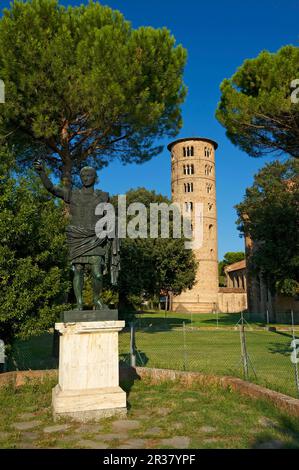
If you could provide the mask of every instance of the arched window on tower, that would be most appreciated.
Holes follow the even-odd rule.
[[[186,165],[183,165],[183,174],[187,174],[186,171]]]
[[[183,156],[186,157],[187,155],[186,151],[186,147],[183,147]]]
[[[205,175],[211,175],[213,167],[210,165],[206,164],[205,167]]]
[[[184,183],[184,191],[186,194],[187,190],[187,185],[188,184]]]
[[[209,226],[209,236],[211,239],[213,232],[213,226],[211,223]]]
[[[193,203],[191,202],[185,202],[185,211],[190,213],[191,211],[192,213],[193,207]]]
[[[194,156],[194,148],[195,147],[191,146],[191,156]]]
[[[206,183],[206,190],[208,194],[210,194],[212,190],[212,184],[208,183]]]
[[[208,147],[204,147],[204,153],[205,157],[210,157],[211,153],[211,151]]]
[[[194,165],[192,164],[191,163],[190,174],[194,174],[195,170],[194,172]]]

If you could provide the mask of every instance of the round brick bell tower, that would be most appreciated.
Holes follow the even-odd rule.
[[[189,213],[194,228],[194,213],[195,203],[201,203],[203,211],[203,242],[200,248],[193,250],[199,264],[196,277],[196,283],[191,290],[186,291],[172,299],[172,310],[181,312],[210,313],[216,311],[218,302],[218,292],[219,288],[218,273],[217,238],[217,218],[215,164],[215,151],[219,145],[214,141],[206,138],[188,138],[176,140],[168,145],[168,149],[171,153],[172,177],[171,181],[172,201],[180,204],[183,214]]]

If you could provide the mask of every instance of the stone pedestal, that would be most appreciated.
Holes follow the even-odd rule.
[[[59,382],[52,392],[53,415],[56,420],[61,416],[66,416],[78,421],[88,421],[116,415],[123,417],[126,413],[126,394],[119,386],[118,334],[125,326],[125,321],[106,320],[108,321],[88,321],[61,323],[55,324],[55,328],[60,334],[59,375]]]

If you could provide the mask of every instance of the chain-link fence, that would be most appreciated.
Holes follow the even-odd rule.
[[[12,346],[7,355],[6,371],[21,370],[41,370],[56,369],[58,366],[58,358],[56,353],[55,355],[55,345],[58,335],[54,336],[54,332],[48,332],[38,336],[34,336],[27,340],[17,340]]]
[[[206,374],[236,376],[266,386],[272,389],[295,397],[299,396],[298,358],[299,354],[299,332],[298,317],[285,314],[286,324],[275,325],[262,321],[260,315],[220,314],[207,315],[197,314],[180,314],[169,312],[161,313],[149,313],[135,316],[133,323],[127,322],[126,327],[119,335],[120,362],[132,365],[200,372]],[[49,333],[28,340],[16,342],[10,352],[6,370],[50,369],[58,367],[58,362],[54,355],[53,333]]]
[[[120,334],[120,359],[127,364],[148,367],[162,368],[201,372],[207,374],[236,376],[266,386],[272,389],[295,397],[299,397],[298,360],[297,356],[299,345],[299,329],[290,320],[290,325],[286,325],[279,328],[263,326],[252,322],[248,323],[244,317],[239,315],[235,325],[228,326],[222,323],[222,318],[213,318],[214,325],[207,327],[193,325],[198,319],[198,315],[193,322],[184,320],[180,323],[177,318],[172,319],[170,312],[163,318],[149,318],[139,318]]]

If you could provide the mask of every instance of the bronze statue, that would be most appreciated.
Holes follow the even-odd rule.
[[[66,230],[69,255],[74,271],[73,287],[77,302],[77,310],[83,310],[83,299],[84,269],[86,265],[90,266],[92,275],[93,285],[93,302],[96,309],[100,310],[108,307],[101,300],[103,274],[107,272],[110,257],[111,265],[110,271],[112,284],[115,285],[117,281],[119,266],[119,242],[116,237],[111,240],[107,237],[103,238],[99,238],[96,234],[95,229],[96,223],[100,218],[94,214],[98,203],[109,202],[109,194],[100,190],[95,190],[94,187],[96,180],[96,172],[94,168],[90,167],[85,167],[80,171],[80,175],[82,183],[82,189],[77,189],[55,186],[48,177],[41,162],[37,161],[34,165],[39,174],[43,184],[48,191],[55,196],[64,200],[70,206],[70,214],[71,220]]]

